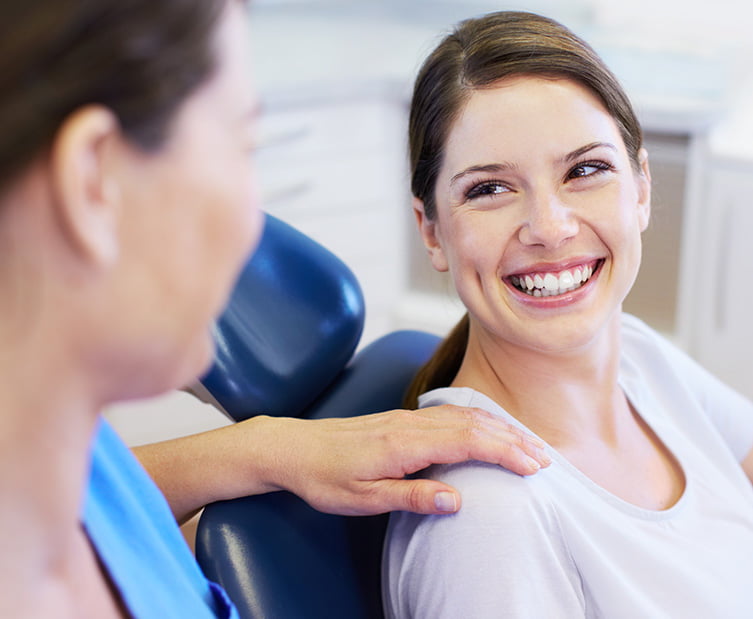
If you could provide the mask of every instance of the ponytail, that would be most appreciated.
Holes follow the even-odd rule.
[[[418,398],[421,394],[436,388],[449,386],[457,374],[463,361],[468,341],[469,329],[469,317],[467,312],[441,344],[429,361],[420,369],[411,383],[403,399],[403,406],[408,409],[418,409]]]

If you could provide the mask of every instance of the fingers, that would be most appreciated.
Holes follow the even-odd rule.
[[[418,459],[424,459],[427,464],[436,463],[448,464],[473,459],[500,465],[520,475],[530,475],[551,464],[551,458],[546,452],[544,442],[521,429],[483,410],[446,405],[418,410],[412,414],[424,417],[427,423],[424,427],[427,433],[414,432],[410,434],[411,446],[404,445]]]
[[[389,504],[389,511],[408,511],[421,514],[449,514],[458,511],[461,505],[461,498],[457,490],[443,483],[431,480],[383,480],[375,490],[373,498],[376,499],[376,504],[384,506]]]
[[[287,425],[296,424],[298,430],[287,427],[284,435],[267,443],[288,445],[280,462],[273,462],[275,487],[291,490],[322,511],[354,515],[375,514],[393,510],[404,510],[427,514],[452,513],[460,508],[461,499],[457,490],[436,480],[403,478],[435,464],[450,464],[474,460],[500,465],[517,474],[530,475],[551,463],[541,440],[485,411],[448,405],[413,411],[397,410],[351,418],[336,418],[311,421],[289,420]]]

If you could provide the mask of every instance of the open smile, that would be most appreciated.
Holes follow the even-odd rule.
[[[519,273],[506,278],[514,288],[530,296],[537,297],[545,297],[561,295],[578,289],[585,285],[598,271],[604,260],[600,259],[557,272],[541,272]]]

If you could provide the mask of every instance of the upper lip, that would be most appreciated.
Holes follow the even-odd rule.
[[[554,262],[541,262],[532,264],[524,268],[517,269],[513,272],[508,273],[505,278],[516,276],[522,276],[540,273],[557,273],[588,265],[594,266],[602,259],[597,257],[580,257]]]

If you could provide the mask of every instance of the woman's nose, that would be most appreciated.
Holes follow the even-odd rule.
[[[563,203],[556,194],[548,194],[532,195],[526,207],[526,215],[519,232],[519,238],[522,243],[528,245],[540,245],[549,248],[557,248],[564,242],[578,233],[579,225],[571,207]]]

